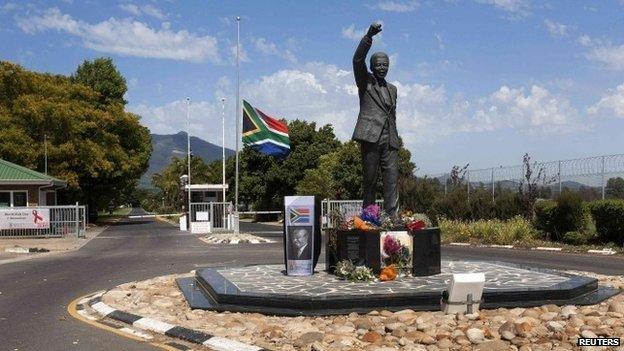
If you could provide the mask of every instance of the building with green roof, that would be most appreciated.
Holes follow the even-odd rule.
[[[0,207],[46,206],[57,205],[57,190],[67,188],[67,182],[59,179],[27,168],[4,160],[0,159]]]

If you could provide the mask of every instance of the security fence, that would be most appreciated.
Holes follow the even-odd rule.
[[[547,190],[546,195],[553,198],[566,189],[583,192],[587,199],[607,198],[607,183],[610,178],[619,177],[624,177],[624,154],[613,154],[575,159],[530,163],[534,178],[540,171],[542,176],[538,185],[542,188]],[[516,166],[496,167],[481,169],[466,169],[463,175],[463,183],[469,192],[477,188],[483,188],[491,192],[493,197],[499,189],[518,190],[527,170],[525,165],[514,165]],[[439,180],[440,184],[440,190],[447,194],[451,187],[452,182],[450,173],[427,175],[427,177]]]
[[[0,237],[5,238],[22,238],[45,237],[66,237],[71,236],[84,237],[86,228],[86,207],[77,205],[70,205],[66,206],[48,206],[0,208],[2,216],[2,225],[0,228]],[[35,221],[39,219],[44,222],[48,220],[41,215],[49,213],[49,225],[45,223],[36,229],[24,226],[23,221],[29,219],[24,217],[23,213],[30,215],[32,214]]]
[[[233,229],[232,226],[232,219],[230,213],[232,209],[232,202],[206,202],[204,203],[190,203],[190,215],[191,223],[209,223],[209,233],[213,230],[218,231],[224,231]]]
[[[343,218],[348,218],[360,214],[362,209],[363,200],[336,200],[324,199],[321,204],[322,229],[333,228],[336,224],[333,220],[331,214],[337,212],[341,214]],[[383,209],[383,200],[377,200],[376,203]]]

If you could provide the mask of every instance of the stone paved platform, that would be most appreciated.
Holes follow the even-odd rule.
[[[282,272],[285,268],[281,265],[270,265],[234,268],[216,269],[218,273],[238,288],[241,293],[262,293],[306,296],[357,295],[411,293],[415,290],[426,291],[440,291],[446,288],[453,273],[470,273],[481,272],[485,273],[486,281],[485,288],[489,290],[511,290],[537,288],[548,288],[567,281],[569,277],[533,270],[523,269],[506,265],[484,262],[471,262],[443,261],[441,265],[442,274],[426,277],[402,277],[397,280],[388,282],[350,282],[339,279],[334,275],[321,271],[309,277],[299,277],[285,276]]]
[[[441,274],[425,277],[403,277],[391,282],[347,282],[321,270],[310,277],[292,277],[283,275],[283,265],[265,265],[224,268],[208,268],[197,270],[195,278],[183,278],[178,280],[178,285],[192,308],[208,309],[222,311],[255,312],[283,315],[321,315],[357,312],[364,313],[374,309],[398,310],[408,308],[416,310],[439,310],[441,293],[446,289],[453,273],[483,272],[486,277],[482,307],[486,308],[535,306],[552,303],[560,305],[571,304],[594,304],[616,294],[617,290],[598,286],[596,279],[569,274],[553,270],[539,269],[498,262],[470,261],[443,261]]]

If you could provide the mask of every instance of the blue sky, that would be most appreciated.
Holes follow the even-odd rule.
[[[472,169],[520,163],[522,154],[528,152],[537,160],[551,160],[619,153],[623,151],[624,107],[624,1],[571,1],[481,0],[414,1],[382,0],[332,2],[296,1],[0,1],[0,59],[16,62],[29,69],[70,75],[84,59],[111,56],[128,81],[128,109],[142,116],[142,123],[156,133],[173,133],[185,128],[185,96],[191,97],[192,134],[220,145],[221,97],[226,97],[227,146],[234,146],[236,16],[241,16],[243,60],[241,67],[241,96],[270,115],[288,119],[298,118],[334,125],[339,139],[349,139],[357,116],[358,101],[351,69],[351,59],[358,40],[372,21],[383,22],[382,36],[375,39],[373,51],[386,51],[392,59],[388,79],[399,87],[398,108],[398,129],[422,174],[448,171],[452,165],[470,163]]]

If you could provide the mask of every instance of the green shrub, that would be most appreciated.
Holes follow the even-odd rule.
[[[590,243],[595,237],[594,233],[587,231],[571,231],[564,234],[562,238],[562,241],[567,244],[574,245],[586,245]]]
[[[554,201],[547,200],[537,202],[534,208],[535,215],[534,217],[535,227],[549,234],[551,239],[558,241],[562,240],[565,233],[570,232],[587,230],[588,220],[587,211],[583,201],[580,195],[570,191],[566,190]]]
[[[586,208],[582,198],[578,193],[566,190],[556,199],[557,205],[555,212],[554,222],[555,230],[553,234],[555,235],[555,240],[560,240],[566,232],[582,230],[586,225]]]
[[[551,233],[555,231],[555,213],[557,206],[557,202],[550,200],[546,200],[537,202],[534,209],[535,213],[534,221],[536,229],[543,231],[547,233]]]
[[[533,227],[530,222],[522,217],[518,216],[508,220],[481,220],[468,222],[457,220],[451,220],[443,218],[439,219],[439,224],[442,234],[443,241],[484,243],[491,244],[500,244],[529,243],[539,238],[539,234]]]
[[[624,200],[611,199],[609,200],[601,200],[590,203],[589,208],[596,225],[596,229],[600,240],[603,242],[613,242],[619,245],[624,244]]]
[[[499,194],[495,197],[494,208],[494,214],[495,218],[502,219],[510,219],[521,214],[521,210],[520,203],[517,193],[510,191],[504,191]]]
[[[468,201],[468,195],[465,187],[460,186],[456,186],[445,196],[438,198],[434,204],[435,213],[446,218],[458,220],[464,220],[469,218],[470,212],[470,207]]]
[[[484,188],[477,188],[471,191],[469,197],[470,219],[475,220],[486,219],[490,219],[494,218],[494,203],[492,199],[492,194]]]

